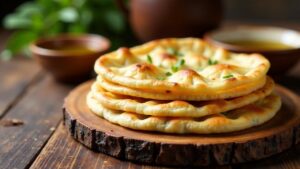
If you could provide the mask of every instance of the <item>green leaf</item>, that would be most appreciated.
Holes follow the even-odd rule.
[[[81,15],[80,19],[80,23],[86,26],[89,26],[92,21],[93,17],[93,13],[89,10],[85,9],[86,10],[81,10],[80,17]]]
[[[223,75],[223,79],[227,79],[235,77],[231,74],[229,74],[224,76]]]
[[[1,60],[7,61],[11,59],[13,56],[12,52],[10,50],[7,49],[3,50],[0,54]]]
[[[32,22],[31,22],[30,18],[22,17],[16,14],[9,14],[11,15],[7,15],[4,19],[4,23],[3,23],[5,28],[10,29],[21,29],[28,28],[30,27]]]
[[[59,17],[57,12],[51,12],[44,18],[43,31],[41,32],[43,36],[48,35],[46,34],[54,35],[58,33],[63,32],[63,24],[65,23],[61,22],[60,23]]]
[[[34,14],[37,14],[42,12],[41,10],[41,6],[35,2],[26,2],[22,4],[17,8],[17,14],[18,12],[19,16],[25,17],[29,17]]]
[[[79,15],[77,11],[74,7],[67,7],[63,9],[62,9],[59,14],[59,17],[61,21],[68,23],[73,23],[77,21],[79,17]]]
[[[98,4],[102,6],[109,7],[112,5],[111,0],[102,0],[98,1],[100,0],[94,0],[97,1]]]
[[[123,16],[120,12],[112,10],[111,10],[107,12],[105,17],[107,22],[107,23],[112,30],[118,33],[122,32],[125,28],[125,22]]]
[[[86,29],[83,25],[79,24],[73,24],[69,26],[68,32],[73,33],[81,33],[86,32]]]
[[[51,26],[51,29],[50,29],[46,32],[47,36],[53,36],[58,34],[62,32],[63,28],[61,27],[63,27],[61,23],[60,24],[58,23]]]
[[[57,12],[61,7],[60,8],[58,2],[55,1],[61,1],[59,0],[50,0],[52,1],[46,0],[36,0],[36,1],[43,9],[43,11],[44,13],[46,9],[47,11],[47,12],[55,9]]]
[[[50,29],[50,28],[45,26],[44,23],[45,25],[44,20],[46,19],[39,15],[34,15],[32,18],[32,24],[31,31],[34,32],[39,32],[44,28]]]
[[[51,0],[57,3],[62,7],[67,7],[71,5],[72,0]],[[48,1],[49,1],[50,0],[48,0]]]
[[[52,36],[63,32],[70,32],[74,33],[92,31],[91,33],[98,33],[108,37],[112,40],[112,46],[117,47],[125,44],[128,45],[132,45],[135,41],[123,15],[117,8],[113,0],[108,0],[37,0],[24,3],[17,8],[15,12],[7,17],[6,25],[8,29],[19,29],[30,32],[38,37],[43,36]],[[20,44],[25,43],[23,38],[15,38],[11,37],[7,50],[3,52],[5,56],[13,55],[17,52],[24,51]],[[123,0],[126,2],[129,0]]]
[[[78,8],[85,6],[85,4],[87,0],[74,0],[72,1],[74,6]]]
[[[29,46],[28,45],[38,37],[38,35],[36,33],[28,31],[20,31],[15,33],[9,38],[9,39],[6,45],[6,50],[10,51],[12,56],[20,52],[25,48]]]
[[[147,57],[147,61],[151,64],[152,64],[152,59],[150,55],[148,53]]]

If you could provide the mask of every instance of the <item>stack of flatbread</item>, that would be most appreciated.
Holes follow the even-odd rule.
[[[263,124],[275,116],[281,105],[280,97],[273,93],[274,81],[266,75],[270,65],[269,60],[258,54],[244,54],[232,53],[220,48],[215,48],[198,38],[172,38],[152,41],[143,45],[131,48],[121,48],[114,52],[106,54],[98,59],[95,64],[95,70],[99,76],[92,86],[87,98],[88,107],[96,114],[112,123],[125,127],[137,130],[155,131],[169,133],[196,133],[203,134],[233,132]]]

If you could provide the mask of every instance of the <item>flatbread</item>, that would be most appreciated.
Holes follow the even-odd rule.
[[[137,130],[151,131],[155,131],[167,133],[177,133],[181,134],[190,133],[206,134],[215,133],[223,133],[237,131],[245,129],[262,124],[274,117],[277,111],[280,109],[281,103],[280,97],[273,94],[268,96],[263,99],[256,102],[234,110],[221,114],[216,114],[198,118],[169,117],[160,117],[152,116],[140,115],[133,113],[109,109],[103,106],[94,98],[90,92],[87,97],[87,103],[90,110],[99,116],[102,117],[111,122],[119,125],[125,127]]]
[[[254,102],[267,96],[271,94],[275,85],[273,80],[268,76],[266,84],[262,88],[255,91],[247,95],[227,100],[223,99],[208,101],[194,102],[190,102],[178,100],[165,101],[153,100],[139,98],[116,94],[107,91],[101,87],[95,82],[92,86],[91,93],[94,98],[103,106],[110,109],[131,112],[138,114],[157,116],[182,117],[200,117],[218,113],[224,112],[244,106]]]
[[[264,86],[266,81],[266,77],[262,77],[262,78],[259,82],[255,82],[254,84],[250,83],[233,88],[230,88],[226,90],[220,90],[213,95],[210,93],[204,92],[200,94],[198,93],[191,92],[187,92],[182,94],[174,93],[171,91],[167,90],[167,91],[163,93],[146,91],[144,90],[126,87],[125,86],[121,86],[117,84],[109,82],[105,80],[100,76],[98,76],[97,79],[97,84],[103,88],[104,89],[113,93],[118,94],[130,96],[150,99],[161,100],[176,100],[197,101],[223,99],[227,99],[241,96],[246,95],[252,92],[253,92],[252,89],[256,89],[256,90]]]
[[[129,88],[133,88],[154,93],[160,93],[169,92],[182,95],[186,94],[203,95],[201,99],[199,97],[195,100],[207,100],[213,98],[223,98],[236,97],[250,93],[263,86],[261,82],[270,67],[269,61],[260,54],[240,54],[232,53],[220,48],[215,48],[209,45],[200,39],[194,38],[170,38],[168,39],[157,40],[132,48],[121,48],[115,52],[109,53],[99,58],[95,64],[95,70],[105,81],[121,86]],[[240,90],[232,92],[231,88],[238,88],[242,85],[245,90]]]

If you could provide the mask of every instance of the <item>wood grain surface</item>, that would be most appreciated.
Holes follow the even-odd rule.
[[[64,105],[64,121],[71,135],[77,140],[94,151],[98,151],[113,156],[117,158],[146,164],[150,164],[174,166],[206,166],[214,164],[220,165],[238,163],[256,160],[270,156],[281,152],[300,142],[300,105],[298,105],[300,99],[290,91],[277,85],[275,91],[281,96],[283,104],[280,110],[275,117],[265,124],[242,131],[230,133],[203,135],[187,135],[165,134],[132,130],[110,123],[104,119],[100,118],[90,111],[86,104],[86,96],[93,81],[89,81],[77,87],[66,97]]]
[[[35,83],[37,83],[26,90],[26,95],[13,107],[9,111],[2,119],[17,119],[22,120],[25,124],[15,127],[0,127],[0,150],[1,154],[0,163],[1,168],[26,168],[40,151],[57,126],[61,119],[61,112],[59,111],[62,105],[63,99],[69,90],[69,87],[55,83],[50,77],[41,76]]]
[[[57,130],[50,139],[45,147],[30,168],[33,169],[44,169],[53,168],[57,169],[68,168],[77,169],[81,168],[96,169],[141,169],[139,168],[148,169],[166,169],[169,167],[160,167],[156,166],[142,165],[126,161],[122,161],[112,157],[99,153],[94,152],[85,147],[81,144],[75,141],[71,135],[68,132],[63,124],[60,124]],[[231,169],[231,166],[213,166],[208,168],[205,167],[204,169]]]
[[[23,93],[30,85],[35,79],[38,75],[39,70],[40,71],[39,67],[30,60],[26,59],[17,59],[10,62],[4,63],[0,60],[0,75],[1,79],[0,88],[0,117],[4,115],[9,108],[13,106],[16,102],[25,93]],[[11,71],[6,71],[9,70]]]
[[[1,117],[6,113],[9,108],[13,106],[23,93],[30,84],[34,79],[40,71],[40,69],[32,60],[23,58],[20,58],[9,61],[4,61],[0,59],[0,82],[1,80],[0,87],[0,117]],[[5,44],[4,42],[7,40],[10,34],[0,29],[0,51],[4,48]]]

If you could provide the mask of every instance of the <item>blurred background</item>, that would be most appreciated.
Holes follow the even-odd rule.
[[[300,22],[300,0],[241,0],[222,0],[225,8],[225,19],[233,20],[254,21],[279,21],[277,20],[287,21],[285,20],[291,21]],[[11,12],[13,12],[16,7],[22,3],[31,0],[10,0],[9,3],[6,1],[0,1],[0,19],[2,20],[5,15]],[[97,0],[102,1],[104,0]]]
[[[235,20],[263,22],[281,21],[300,22],[300,0],[241,0],[223,0],[225,7],[225,19],[230,20]]]
[[[9,58],[20,52],[27,54],[25,46],[30,42],[38,37],[49,36],[67,32],[70,33],[93,33],[100,34],[109,38],[112,43],[111,50],[121,46],[130,46],[139,42],[134,35],[132,29],[126,19],[126,11],[118,8],[117,1],[111,0],[10,0],[9,2],[5,1],[0,1],[0,18],[2,25],[2,29],[11,30],[17,30],[10,38],[6,45],[6,49],[1,54],[2,57]],[[291,23],[296,22],[300,22],[300,0],[222,0],[223,8],[222,23],[229,21],[233,22],[238,21],[245,23],[259,23],[270,24],[273,22],[287,22]],[[151,39],[142,35],[137,31],[143,41]],[[141,29],[147,29],[148,26],[140,25]],[[128,0],[124,0],[125,4],[128,4]],[[137,15],[136,20],[141,19]]]

